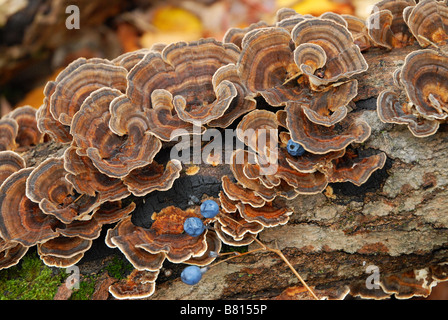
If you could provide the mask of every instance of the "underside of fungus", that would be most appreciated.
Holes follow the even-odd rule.
[[[443,48],[448,38],[448,12],[445,1],[380,1],[366,21],[352,16],[329,13],[316,17],[299,14],[291,9],[279,10],[274,25],[263,22],[228,30],[222,41],[207,39],[189,42],[180,42],[124,54],[113,60],[79,58],[67,66],[55,80],[46,83],[43,105],[37,111],[27,106],[18,108],[0,120],[0,270],[17,264],[30,247],[35,246],[40,257],[48,266],[69,267],[80,261],[104,228],[108,227],[105,244],[121,252],[135,269],[128,278],[110,286],[109,291],[116,299],[137,299],[151,296],[156,289],[156,280],[165,261],[205,267],[214,262],[223,245],[248,246],[265,229],[287,224],[295,212],[287,201],[303,196],[322,193],[330,184],[348,182],[359,187],[386,164],[386,155],[380,151],[364,152],[362,144],[370,137],[372,127],[353,108],[358,92],[358,77],[369,69],[363,52],[373,47],[390,50],[418,43],[423,49],[411,52],[394,75],[397,87],[382,91],[377,100],[377,115],[383,122],[406,125],[416,137],[434,135],[448,116],[448,58]],[[149,225],[137,225],[132,214],[153,194],[162,195],[175,187],[175,182],[189,175],[182,161],[168,157],[177,139],[189,143],[214,130],[221,133],[228,128],[236,129],[237,147],[231,150],[228,163],[203,162],[197,170],[221,169],[219,194],[211,198],[219,204],[219,211],[213,219],[201,216],[199,203],[190,203],[182,209],[168,203],[159,210],[144,212]],[[20,153],[46,141],[61,144],[62,152],[29,166]],[[197,218],[204,228],[199,235],[192,236],[184,226],[188,218]]]

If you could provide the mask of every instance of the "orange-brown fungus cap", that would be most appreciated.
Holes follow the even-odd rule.
[[[48,81],[44,89],[44,99],[43,103],[36,112],[36,116],[37,126],[39,130],[42,134],[47,134],[52,140],[57,141],[63,143],[67,143],[72,141],[72,137],[70,134],[70,127],[62,124],[54,118],[50,111],[50,98],[54,91],[56,87],[56,81]]]
[[[347,28],[351,33],[353,37],[354,43],[359,46],[361,51],[365,51],[372,46],[372,41],[368,33],[367,24],[365,20],[358,17],[347,14],[342,14],[343,19],[347,22]]]
[[[117,248],[124,254],[127,259],[137,270],[158,271],[161,267],[166,257],[166,253],[162,252],[154,254],[140,248],[136,247],[136,245],[142,242],[139,233],[139,228],[132,223],[130,215],[122,219],[114,228],[107,231],[105,242],[108,247]]]
[[[218,224],[215,224],[215,227],[218,226],[218,235],[224,243],[230,244],[235,244],[242,245],[251,238],[250,234],[256,235],[264,229],[264,226],[260,223],[256,221],[250,221],[241,216],[240,212],[239,210],[233,213],[228,213],[217,216],[217,220]],[[229,236],[233,240],[229,243]],[[226,236],[222,236],[224,232]]]
[[[219,127],[224,128],[228,126],[236,119],[242,115],[256,108],[256,101],[248,97],[250,93],[247,89],[243,84],[235,64],[229,64],[219,68],[215,73],[213,77],[213,83],[220,83],[225,80],[230,81],[235,87],[237,92],[237,96],[233,99],[231,103],[222,116],[217,119],[210,121],[207,125],[214,127]]]
[[[312,85],[316,87],[329,84],[355,75],[363,72],[367,70],[368,66],[358,46],[354,43],[352,35],[345,26],[332,20],[326,19],[312,18],[314,19],[307,19],[295,26],[291,33],[292,39],[297,46],[296,51],[300,51],[301,44],[310,44],[318,46],[322,48],[326,58],[324,68],[321,72],[314,70],[313,65],[302,64],[298,65],[303,73],[307,75]]]
[[[413,111],[413,106],[408,103],[407,101],[403,103],[398,94],[390,90],[384,90],[378,95],[377,102],[377,112],[381,121],[387,123],[406,124],[413,135],[417,137],[424,137],[432,135],[437,132],[440,124],[439,120],[430,120],[418,115],[417,112]]]
[[[78,112],[85,99],[94,91],[100,88],[107,87],[116,89],[123,92],[126,90],[127,81],[126,83],[127,70],[123,67],[114,65],[112,62],[104,59],[95,58],[87,60],[84,58],[79,58],[70,64],[56,79],[56,85],[50,99],[50,111],[54,118],[64,125],[70,126],[74,115]]]
[[[92,240],[84,239],[80,237],[70,237],[60,236],[37,245],[39,255],[41,259],[46,265],[65,268],[73,265],[80,261],[84,254],[92,246]]]
[[[266,227],[274,227],[274,226],[286,224],[289,220],[290,215],[293,213],[292,209],[286,207],[284,203],[275,201],[267,202],[263,207],[255,208],[249,205],[241,204],[243,203],[237,204],[240,213],[242,217],[246,220],[250,222],[254,221],[259,223]]]
[[[412,44],[415,40],[406,23],[403,13],[407,7],[415,5],[415,1],[411,0],[396,0],[392,1],[384,0],[376,4],[367,20],[368,32],[375,44],[389,49],[396,48],[400,48]]]
[[[446,1],[423,0],[413,7],[410,8],[405,17],[406,22],[410,30],[418,42],[421,47],[426,47],[432,44],[439,45],[443,45],[447,43],[448,39],[448,9]]]
[[[125,279],[119,281],[109,286],[109,291],[114,298],[122,300],[127,299],[141,299],[149,297],[155,292],[155,282],[158,276],[159,271],[143,271],[134,269],[129,276]]]
[[[39,144],[42,140],[43,136],[41,132],[37,129],[36,109],[30,106],[22,106],[16,108],[11,112],[4,117],[13,119],[17,122],[18,126],[18,130],[16,138],[16,142],[19,147],[27,147]]]
[[[367,123],[356,118],[350,114],[345,118],[334,126],[328,127],[318,125],[309,121],[299,103],[288,103],[286,108],[287,116],[287,125],[291,135],[291,139],[301,145],[306,150],[312,153],[323,154],[333,151],[342,150],[351,143],[355,142],[362,143],[370,136],[371,129]]]
[[[65,177],[73,186],[78,193],[82,194],[86,194],[93,197],[95,196],[99,196],[99,202],[120,200],[130,195],[130,193],[127,187],[121,179],[110,177],[100,172],[93,164],[90,158],[78,155],[74,146],[71,146],[64,151],[64,167],[67,172]]]
[[[87,155],[92,161],[95,167],[103,173],[109,176],[120,178],[126,176],[131,170],[151,163],[154,157],[161,148],[161,141],[151,134],[147,134],[138,126],[132,126],[131,129],[135,129],[122,136],[115,134],[109,127],[110,114],[109,109],[112,100],[121,96],[121,92],[115,89],[106,88],[102,88],[93,92],[84,102],[79,111],[73,118],[71,130],[75,144],[79,148],[77,152],[82,155]]]
[[[243,40],[241,54],[237,64],[237,69],[243,83],[251,93],[251,96],[262,95],[271,106],[281,106],[285,104],[285,101],[294,100],[303,92],[304,86],[299,84],[295,81],[289,81],[299,73],[299,69],[295,63],[293,57],[293,52],[290,46],[291,37],[289,32],[285,29],[280,27],[268,27],[253,30],[246,34]]]
[[[23,245],[19,243],[15,243],[11,247],[4,249],[0,252],[0,270],[8,268],[17,264],[18,264],[22,257],[24,257],[28,250],[28,247]]]
[[[237,183],[231,181],[228,176],[222,176],[222,187],[225,194],[230,200],[235,202],[242,201],[243,203],[247,203],[253,206],[260,206],[264,205],[265,201],[264,199],[254,193],[254,191],[246,188]]]
[[[430,49],[423,49],[414,51],[407,55],[399,77],[410,101],[414,104],[416,109],[424,118],[431,119],[446,119],[448,115],[448,57]]]
[[[10,175],[3,183],[0,188],[0,237],[6,241],[14,241],[28,247],[55,237],[59,235],[53,230],[58,221],[54,217],[44,214],[39,207],[39,205],[29,200],[25,194],[26,182],[34,168],[24,168]]]
[[[18,123],[13,119],[4,118],[0,119],[0,151],[11,150],[12,150],[16,149],[17,145],[15,141],[16,138],[19,130]]]
[[[176,159],[168,161],[167,165],[160,164],[153,162],[147,166],[135,169],[122,179],[124,183],[127,186],[129,191],[136,196],[144,196],[156,190],[161,191],[165,191],[171,188],[174,182],[180,175],[182,168],[181,162]]]
[[[278,124],[276,114],[266,110],[254,110],[244,116],[237,126],[237,137],[249,147],[268,160],[275,161],[277,156],[278,134]]]
[[[332,161],[332,166],[328,166],[322,169],[325,172],[330,183],[339,182],[350,182],[358,186],[364,184],[368,179],[372,173],[384,166],[386,159],[386,155],[382,153],[377,154],[366,157],[361,157],[353,150],[348,150],[344,156]]]
[[[81,194],[76,193],[73,187],[65,177],[67,173],[64,167],[64,161],[62,157],[60,158],[50,158],[44,161],[32,171],[26,182],[26,194],[29,199],[38,204],[41,209],[47,214],[53,215],[63,222],[68,223],[76,220],[89,219],[88,215],[94,209],[100,205],[97,195],[92,197],[86,194]]]
[[[268,27],[268,24],[264,21],[258,21],[260,22],[253,23],[248,26],[249,27],[241,28],[235,27],[229,28],[226,32],[223,37],[223,42],[226,43],[232,43],[236,45],[240,48],[242,47],[242,40],[247,33],[255,29],[263,28],[264,27]]]
[[[200,256],[193,257],[183,262],[191,265],[204,266],[208,265],[215,260],[219,253],[222,247],[222,243],[220,239],[214,231],[209,230],[206,235],[207,250]]]
[[[25,161],[20,155],[12,151],[8,150],[6,151],[0,151],[0,185],[13,173],[18,171],[26,167]]]

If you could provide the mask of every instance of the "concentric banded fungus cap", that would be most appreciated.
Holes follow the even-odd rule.
[[[370,15],[367,19],[368,32],[375,44],[389,49],[396,48],[400,48],[412,44],[415,40],[415,39],[408,27],[404,18],[404,12],[407,7],[415,5],[415,1],[411,0],[396,0],[392,1],[384,0],[375,5]]]
[[[407,102],[403,103],[401,102],[398,94],[390,90],[384,90],[378,95],[377,102],[377,112],[379,117],[382,122],[387,123],[406,124],[413,135],[417,137],[426,137],[435,134],[439,128],[440,122],[437,120],[430,120],[418,115],[417,112],[413,111],[413,106]]]
[[[160,140],[151,134],[147,134],[138,126],[132,126],[127,135],[116,135],[109,127],[110,116],[109,107],[112,100],[121,96],[121,92],[115,89],[105,88],[101,88],[91,93],[89,97],[83,103],[79,111],[73,118],[71,129],[71,133],[75,144],[78,148],[77,152],[81,155],[86,155],[90,158],[97,169],[108,176],[120,178],[126,176],[131,170],[151,163],[154,157],[160,149],[162,144]]]
[[[353,150],[348,150],[343,157],[336,159],[332,161],[332,166],[328,166],[322,169],[327,175],[328,182],[332,183],[337,182],[350,182],[358,186],[364,184],[375,171],[382,168],[386,161],[386,156],[384,153],[380,153],[366,157],[361,157]]]
[[[3,183],[0,188],[0,235],[2,239],[8,242],[13,241],[28,247],[58,236],[54,229],[55,225],[59,222],[55,218],[42,212],[37,204],[28,199],[25,193],[26,181],[34,168],[24,168],[10,175]]]
[[[358,17],[347,14],[342,14],[343,19],[347,22],[347,28],[351,33],[353,37],[354,43],[359,46],[361,51],[365,51],[372,46],[372,41],[369,35],[366,21]]]
[[[435,50],[425,49],[423,50],[417,50],[412,52],[406,56],[404,65],[402,67],[400,75],[400,79],[403,86],[410,101],[414,104],[416,109],[424,118],[431,119],[446,119],[448,115],[448,57],[438,54]]]
[[[130,193],[127,187],[121,179],[110,177],[100,172],[93,164],[90,158],[78,155],[74,146],[71,146],[64,151],[64,167],[67,172],[65,177],[73,186],[78,193],[94,197],[99,196],[99,202],[120,200],[130,195]]]
[[[0,185],[13,173],[18,171],[26,167],[25,161],[18,153],[8,150],[6,151],[0,151]]]
[[[232,43],[236,45],[240,48],[241,48],[242,42],[243,37],[249,32],[255,29],[257,29],[269,26],[267,22],[263,21],[258,21],[260,22],[250,24],[248,27],[242,28],[232,27],[234,28],[229,28],[226,32],[223,37],[223,42],[226,43]]]
[[[265,227],[272,227],[285,224],[289,221],[289,217],[293,212],[293,210],[285,206],[285,204],[281,201],[275,201],[267,202],[263,207],[255,208],[251,206],[240,203],[237,206],[242,217],[247,221],[251,222],[255,221],[261,224]]]
[[[330,127],[320,126],[309,121],[299,103],[289,103],[285,109],[287,113],[286,123],[291,135],[291,139],[303,146],[304,149],[312,153],[322,154],[343,149],[353,142],[362,143],[370,136],[371,130],[369,125],[365,122],[357,118],[351,114],[335,125]]]
[[[64,223],[69,223],[75,220],[79,220],[88,219],[91,211],[100,205],[100,203],[97,195],[92,197],[85,194],[81,194],[76,193],[73,187],[65,177],[67,173],[64,167],[64,163],[63,156],[59,158],[50,158],[44,161],[32,171],[26,182],[26,195],[32,201],[39,204],[42,211],[49,215],[53,215]]]
[[[288,162],[288,152],[284,149],[279,150],[278,167],[277,171],[274,176],[281,179],[293,188],[297,194],[316,194],[322,192],[326,187],[328,183],[327,178],[324,174],[319,171],[309,172],[300,172],[293,166]]]
[[[357,94],[357,80],[353,79],[343,83],[338,83],[338,85],[331,86],[319,92],[315,92],[302,103],[302,107],[305,114],[311,122],[328,127],[334,125],[346,117],[348,111],[347,107],[352,100]]]
[[[122,66],[123,67],[128,71],[130,71],[140,60],[144,58],[144,57],[150,50],[151,49],[144,48],[142,49],[141,49],[129,52],[126,52],[111,60],[111,62],[118,66]]]
[[[56,87],[56,82],[52,81],[48,81],[44,89],[44,99],[43,103],[39,108],[36,113],[37,126],[39,130],[42,134],[47,134],[52,140],[57,141],[63,143],[67,143],[72,141],[72,137],[70,134],[70,127],[62,124],[53,117],[50,111],[50,98],[54,91]]]
[[[18,131],[16,137],[16,142],[19,147],[28,147],[34,145],[36,145],[41,142],[43,137],[42,133],[38,130],[37,126],[36,113],[36,109],[30,106],[22,106],[16,108],[4,117],[7,118],[14,119],[18,125]]]
[[[17,264],[18,264],[22,257],[24,257],[27,252],[29,248],[29,247],[23,245],[19,243],[15,243],[11,247],[4,249],[0,252],[0,270],[8,268]]]
[[[142,271],[134,269],[129,276],[125,279],[119,281],[109,286],[109,291],[114,298],[122,300],[127,299],[141,299],[149,297],[155,292],[155,282],[159,274],[159,270],[155,271]]]
[[[207,250],[200,256],[193,257],[183,262],[191,265],[204,266],[208,265],[216,259],[222,247],[222,243],[220,239],[215,232],[209,230],[206,235]]]
[[[256,195],[254,191],[246,188],[237,183],[231,181],[228,176],[224,176],[221,178],[222,182],[222,187],[225,195],[232,201],[237,201],[235,202],[241,201],[256,207],[264,205],[265,201],[264,199],[257,195]]]
[[[237,137],[249,147],[249,148],[265,158],[271,163],[276,160],[278,151],[277,152],[278,138],[278,124],[276,114],[266,110],[260,110],[258,109],[246,114],[239,123],[237,127]]]
[[[302,47],[314,46],[313,47],[319,46],[325,54],[321,59],[325,60],[324,68],[321,73],[316,73],[312,65],[310,66],[299,60],[295,60],[301,70],[309,79],[312,86],[317,87],[335,82],[355,75],[363,72],[367,70],[368,66],[359,48],[354,42],[352,35],[345,26],[332,20],[315,18],[313,19],[307,19],[295,26],[291,33],[291,37],[297,47],[295,51],[295,55],[299,54]]]
[[[198,236],[193,237],[184,232],[184,223],[187,218],[192,217],[196,217],[200,218],[200,214],[195,209],[191,208],[186,210],[182,210],[173,206],[170,206],[163,209],[158,213],[154,213],[152,217],[154,221],[150,228],[146,230],[140,229],[144,241],[136,246],[152,253],[166,252],[168,260],[175,263],[179,263],[196,256],[201,256],[207,249],[206,236],[207,230]]]
[[[426,47],[432,44],[443,45],[447,43],[448,39],[448,8],[445,1],[423,0],[406,12],[405,20],[410,30],[418,42],[421,47]]]
[[[299,74],[299,69],[293,59],[293,52],[290,46],[291,37],[289,32],[285,29],[280,27],[268,27],[253,30],[246,34],[242,42],[242,48],[240,57],[236,65],[243,84],[250,91],[252,96],[261,95],[271,106],[280,106],[284,105],[286,101],[295,100],[301,94],[305,87],[299,84],[295,81],[290,81]]]
[[[294,199],[298,194],[294,187],[283,180],[275,177],[274,173],[267,175],[264,172],[274,172],[277,168],[277,164],[273,163],[262,169],[258,162],[254,164],[252,159],[256,159],[256,155],[252,152],[241,149],[237,149],[233,153],[231,160],[230,167],[233,174],[238,183],[245,188],[251,190],[265,201],[272,201],[278,196],[288,199]],[[256,168],[247,170],[246,167],[255,164]],[[237,200],[232,198],[229,193],[226,194],[233,200]]]
[[[130,72],[128,78],[129,85],[126,93],[132,102],[147,109],[152,109],[151,96],[146,95],[157,89],[167,90],[173,97],[171,102],[181,120],[188,122],[200,121],[204,124],[223,115],[237,93],[235,86],[230,82],[226,80],[219,82],[212,82],[213,75],[218,68],[237,61],[239,54],[239,48],[232,44],[225,44],[210,38],[187,43],[183,42],[174,43],[165,47],[161,52],[150,52]],[[173,108],[169,105],[158,108],[169,109]],[[164,100],[158,100],[160,104]]]
[[[55,119],[64,125],[70,126],[72,121],[73,116],[77,113],[85,99],[94,91],[100,88],[107,87],[116,89],[122,92],[126,91],[127,81],[126,83],[127,70],[123,67],[114,65],[112,62],[104,59],[95,58],[87,60],[83,58],[79,58],[70,64],[55,80],[56,85],[50,99],[49,109]]]
[[[154,254],[140,248],[136,247],[136,244],[141,243],[142,241],[138,233],[138,228],[131,221],[131,217],[129,216],[124,218],[112,229],[108,229],[105,241],[106,245],[111,248],[117,248],[124,254],[127,259],[137,270],[158,271],[161,267],[166,257],[166,253],[163,252]]]
[[[80,237],[70,237],[61,236],[51,239],[43,243],[38,244],[38,253],[41,259],[46,265],[50,266],[66,268],[75,264],[81,260],[87,250],[89,250],[92,244],[92,240],[84,239]]]
[[[217,119],[210,121],[207,125],[214,127],[219,127],[224,128],[230,125],[236,119],[242,115],[256,108],[256,101],[247,96],[251,94],[243,84],[235,64],[229,64],[219,68],[215,73],[212,79],[214,83],[220,83],[226,80],[231,82],[235,86],[237,93],[236,97],[232,101],[231,103],[222,116]]]
[[[16,149],[17,145],[15,141],[19,129],[18,124],[14,119],[3,118],[1,119],[0,120],[0,151],[11,150],[12,150]]]
[[[256,235],[264,229],[263,225],[255,221],[248,221],[242,217],[238,210],[237,212],[223,214],[218,216],[214,226],[217,234],[220,239],[225,243],[229,245],[233,245],[238,246],[246,245],[254,241],[253,235]]]
[[[144,196],[156,190],[161,191],[165,191],[171,188],[175,180],[179,178],[182,167],[181,163],[178,159],[169,160],[166,165],[156,163],[155,161],[148,165],[147,166],[135,169],[122,179],[124,183],[132,194],[136,196]]]

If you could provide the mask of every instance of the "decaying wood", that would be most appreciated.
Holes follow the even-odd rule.
[[[448,247],[448,169],[446,163],[448,156],[448,133],[443,124],[435,135],[427,138],[416,138],[403,126],[382,123],[376,113],[376,97],[381,90],[393,87],[392,74],[403,61],[407,53],[418,48],[414,46],[390,51],[374,48],[364,54],[369,64],[369,70],[357,78],[359,82],[359,91],[354,112],[359,112],[372,128],[372,135],[360,148],[367,150],[376,149],[386,153],[388,157],[385,167],[372,175],[368,182],[359,187],[347,183],[331,185],[325,193],[309,196],[300,196],[288,203],[295,211],[287,225],[265,229],[258,238],[268,246],[280,249],[293,266],[319,296],[333,298],[344,296],[351,290],[351,296],[389,297],[394,290],[397,298],[408,298],[410,286],[416,288],[415,284],[424,284],[428,287],[416,292],[424,296],[430,293],[431,281],[447,279]],[[219,264],[206,271],[199,285],[187,286],[179,280],[179,265],[165,264],[158,279],[156,293],[148,299],[276,299],[307,299],[311,298],[285,263],[274,252],[258,251]],[[214,186],[213,179],[219,180],[220,175],[230,173],[227,169],[202,165],[198,173],[190,179],[184,175],[176,192],[180,194],[184,183],[197,184],[208,180]],[[369,266],[377,266],[382,289],[368,289],[365,282],[371,274],[366,271]],[[163,197],[159,194],[144,202],[156,207]],[[27,160],[31,161],[39,155],[39,151],[33,150]],[[177,197],[187,203],[188,194]],[[248,250],[259,247],[255,242]],[[202,194],[193,195],[200,199]],[[200,179],[194,183],[191,179]],[[199,192],[205,191],[198,187]]]

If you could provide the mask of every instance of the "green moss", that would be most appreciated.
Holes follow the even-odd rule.
[[[105,268],[105,269],[111,277],[113,277],[119,280],[126,278],[132,271],[134,269],[132,265],[126,260],[120,258],[116,256],[114,256],[112,260]]]
[[[98,276],[94,275],[87,277],[82,277],[79,284],[79,289],[75,289],[69,299],[70,300],[91,300],[93,294],[95,290],[95,286]]]
[[[35,252],[27,254],[18,265],[5,270],[0,271],[0,300],[52,300],[59,286],[64,282],[67,275],[58,269],[46,266],[40,259]]]

